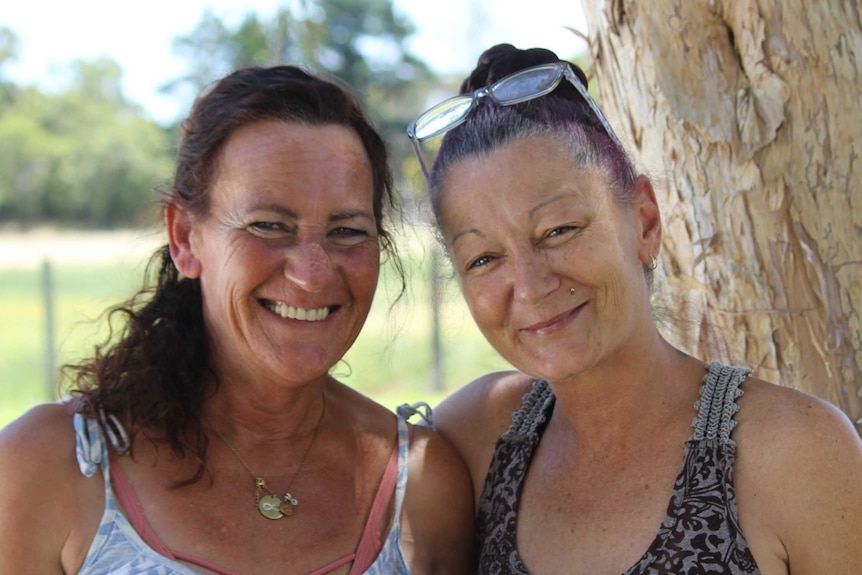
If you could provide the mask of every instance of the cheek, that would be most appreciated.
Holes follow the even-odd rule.
[[[346,281],[355,295],[368,300],[369,306],[376,290],[379,278],[380,266],[380,254],[378,250],[369,248],[349,253],[342,257],[339,266]]]
[[[476,324],[486,336],[501,322],[503,307],[503,296],[495,291],[493,282],[486,282],[479,280],[470,280],[466,282],[462,280],[461,287],[465,300]]]

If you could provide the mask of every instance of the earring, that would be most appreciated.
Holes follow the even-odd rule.
[[[569,293],[572,295],[576,294],[575,293],[575,289],[576,288],[572,287],[569,289]]]
[[[657,269],[658,265],[658,261],[656,255],[650,255],[650,262],[647,266],[648,271],[654,271]]]

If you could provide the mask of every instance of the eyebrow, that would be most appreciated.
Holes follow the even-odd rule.
[[[377,219],[371,214],[364,210],[344,210],[331,214],[328,221],[339,221],[357,218],[364,218],[373,222]]]
[[[299,215],[294,211],[277,204],[261,204],[252,206],[247,212],[264,211],[272,212],[291,219],[299,219]]]
[[[301,215],[293,210],[277,204],[264,204],[253,206],[250,211],[267,211],[275,213],[287,218],[297,220],[301,219]],[[335,212],[329,216],[328,221],[342,221],[354,218],[365,218],[373,222],[376,220],[372,214],[364,210],[358,209],[353,210],[344,210]]]
[[[573,194],[569,192],[563,192],[552,197],[540,203],[533,207],[527,212],[530,219],[534,217],[537,212],[548,205],[572,196]],[[455,235],[450,242],[450,245],[454,245],[457,240],[468,234],[475,234],[481,237],[485,237],[477,228],[470,228]]]
[[[480,237],[484,237],[484,234],[479,230],[475,228],[471,228],[460,232],[454,236],[450,242],[450,245],[454,245],[456,242],[458,240],[464,236],[470,234],[475,234]]]
[[[562,192],[532,207],[528,212],[528,216],[531,220],[538,211],[547,206],[551,204],[574,195],[570,192]]]

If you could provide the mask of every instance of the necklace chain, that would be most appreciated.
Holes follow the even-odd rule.
[[[285,494],[280,496],[273,492],[266,484],[264,478],[256,474],[244,460],[233,446],[214,426],[209,426],[219,438],[229,449],[253,479],[255,483],[255,505],[263,516],[269,519],[279,519],[285,516],[292,516],[299,501],[291,495],[291,488],[305,464],[316,441],[326,410],[326,396],[323,392],[321,413],[313,430],[311,440],[293,476],[288,484]],[[261,498],[262,491],[268,492]]]

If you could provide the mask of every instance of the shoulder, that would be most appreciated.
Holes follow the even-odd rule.
[[[459,436],[466,433],[473,435],[477,432],[481,435],[493,436],[494,440],[502,434],[511,422],[512,415],[521,405],[523,398],[532,388],[533,379],[520,372],[512,371],[500,371],[486,374],[472,381],[455,391],[434,408],[433,415],[434,427],[446,436]]]
[[[754,527],[753,537],[761,539],[786,561],[794,564],[794,572],[850,573],[862,559],[862,441],[848,418],[835,406],[812,395],[750,377],[744,384],[734,437],[738,445],[736,482],[741,522]]]
[[[71,411],[66,405],[57,403],[35,407],[0,432],[0,483],[0,572],[12,571],[13,565],[29,565],[37,556],[46,573],[55,570],[62,564],[81,564],[101,514],[102,481],[88,481],[79,470],[75,453],[75,435]],[[92,525],[86,522],[95,517],[97,522]]]
[[[740,410],[737,416],[738,428],[736,433],[747,449],[768,449],[778,456],[783,455],[796,457],[804,454],[799,450],[811,450],[810,455],[816,457],[818,452],[828,452],[830,448],[845,449],[859,446],[860,439],[848,417],[831,403],[804,392],[770,383],[754,377],[748,377],[741,387],[743,394],[739,400]]]
[[[500,371],[481,376],[456,391],[433,409],[433,420],[435,429],[451,442],[467,464],[474,486],[475,494],[480,492],[498,438],[511,424],[513,413],[520,408],[524,396],[532,389],[533,379],[522,373],[514,371]]]
[[[14,461],[17,469],[31,469],[35,471],[44,471],[61,465],[70,458],[74,458],[75,449],[75,437],[72,420],[73,415],[67,405],[58,403],[41,405],[33,408],[29,411],[0,431],[0,453],[5,461]],[[4,466],[2,470],[8,472],[8,466]]]
[[[409,458],[409,479],[402,513],[405,534],[412,545],[411,566],[416,573],[472,573],[474,552],[473,545],[473,498],[469,474],[461,458],[447,440],[430,428],[414,425]],[[417,567],[420,562],[425,568]]]

